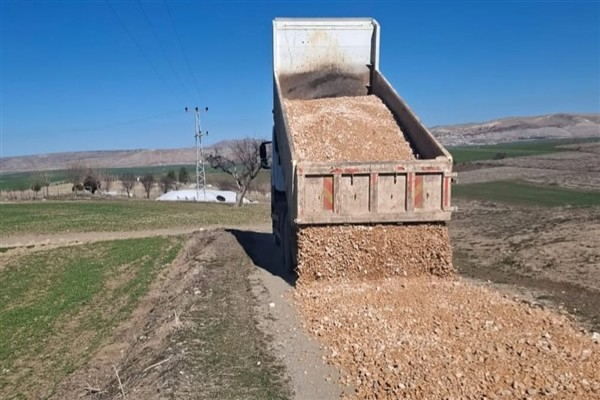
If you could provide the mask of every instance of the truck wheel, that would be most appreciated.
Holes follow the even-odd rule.
[[[273,197],[272,214],[276,215],[276,219],[272,219],[272,228],[274,235],[275,239],[275,243],[277,246],[281,246],[282,239],[284,232],[283,225],[282,220],[283,222],[284,214],[287,209],[287,204],[285,200],[285,197],[281,198],[283,196],[278,192],[274,190],[272,192]]]
[[[282,216],[281,226],[283,227],[282,231],[283,235],[282,240],[282,252],[285,271],[291,273],[295,272],[294,258],[292,253],[293,251],[293,246],[292,239],[293,241],[291,226],[290,222],[288,220],[288,216],[286,211]]]
[[[280,223],[273,221],[272,224],[272,230],[274,233],[273,235],[276,246],[281,246],[281,241],[278,235],[275,234],[276,231],[281,232],[276,225]]]

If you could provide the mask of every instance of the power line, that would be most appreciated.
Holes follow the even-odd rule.
[[[162,82],[165,87],[167,87],[172,94],[175,94],[173,88],[169,85],[164,77],[156,67],[132,33],[124,22],[119,15],[114,7],[110,4],[108,0],[105,0],[105,3],[110,10],[111,10],[122,27],[133,42],[140,53],[144,57],[145,61],[149,64],[155,73]]]
[[[174,22],[174,20],[170,11],[167,0],[164,0],[165,8],[166,6],[167,13],[172,25],[175,32],[178,43],[183,54],[189,72],[193,80],[197,92],[200,98],[201,94],[198,83],[191,67],[187,53],[186,53],[178,31]]]
[[[179,74],[173,64],[171,60],[168,56],[159,38],[157,33],[146,12],[142,5],[141,1],[137,0],[137,3],[145,20],[149,26],[153,34],[153,35],[157,42],[163,56],[167,61],[169,65],[174,72],[175,77],[180,85],[184,90],[186,92],[187,96],[192,97],[188,89],[184,84]]]

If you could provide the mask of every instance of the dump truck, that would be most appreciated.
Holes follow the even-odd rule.
[[[273,108],[274,124],[272,142],[265,142],[261,148],[262,167],[271,168],[271,208],[273,231],[276,243],[281,247],[285,267],[293,271],[297,261],[296,232],[306,226],[345,224],[396,224],[442,222],[449,221],[453,208],[451,204],[452,157],[429,132],[379,70],[380,25],[372,18],[332,19],[278,19],[273,20]],[[287,99],[314,99],[347,96],[362,96],[375,95],[388,107],[416,154],[415,159],[372,162],[354,161],[317,162],[299,159],[293,140],[286,103]],[[267,144],[271,147],[269,160],[267,156]]]

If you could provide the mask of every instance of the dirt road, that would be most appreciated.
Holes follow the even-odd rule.
[[[182,227],[163,229],[124,231],[90,232],[70,232],[51,234],[41,234],[19,235],[4,237],[0,237],[0,247],[9,248],[37,248],[57,246],[74,245],[109,240],[114,240],[160,236],[170,236],[188,234],[197,231],[220,229],[243,229],[243,226],[235,225],[208,225],[201,227]],[[269,224],[255,225],[253,228],[258,231],[266,231],[271,229]]]
[[[292,297],[297,276],[284,270],[278,248],[275,244],[270,233],[242,230],[231,231],[251,259],[255,267],[250,277],[253,287],[253,292],[257,299],[257,316],[260,329],[266,335],[272,337],[272,347],[275,353],[284,363],[291,380],[296,399],[336,399],[340,397],[341,389],[337,384],[339,376],[337,370],[324,363],[324,353],[317,342],[309,338],[303,329]]]

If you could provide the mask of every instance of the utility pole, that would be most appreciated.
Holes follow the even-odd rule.
[[[196,151],[196,201],[199,201],[200,186],[203,190],[204,199],[206,202],[206,179],[204,161],[204,154],[203,150],[202,137],[209,134],[206,131],[204,134],[201,130],[200,113],[200,109],[197,107],[194,108],[195,122],[194,131]],[[192,110],[185,106],[185,111],[188,112]],[[208,107],[205,107],[204,111],[208,111]]]

